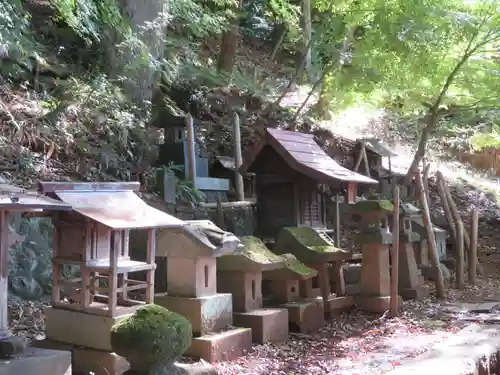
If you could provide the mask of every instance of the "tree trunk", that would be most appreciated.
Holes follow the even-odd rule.
[[[231,74],[233,70],[235,63],[237,53],[237,49],[240,35],[239,32],[239,17],[235,17],[231,24],[230,29],[223,33],[221,40],[219,57],[217,67],[219,71],[224,72]],[[240,0],[238,8],[236,11],[242,7],[242,1]]]
[[[141,48],[133,46],[124,46],[123,50],[120,48],[113,48],[110,64],[112,67],[112,74],[115,76],[125,76],[124,89],[138,106],[143,107],[146,102],[151,102],[153,90],[156,80],[156,75],[154,69],[151,65],[151,58],[146,61],[141,61],[142,57],[148,54],[153,59],[161,60],[164,50],[164,35],[167,24],[165,15],[168,13],[168,0],[121,0],[119,3],[121,7],[122,14],[129,24],[134,35],[143,43],[146,50],[141,52]],[[155,24],[153,28],[143,28],[148,24]],[[122,40],[113,40],[112,43],[119,44]]]
[[[297,63],[301,61],[303,56],[305,56],[305,63],[299,72],[298,77],[298,81],[300,84],[303,80],[303,76],[304,70],[307,74],[307,78],[309,82],[313,79],[312,74],[312,67],[311,48],[312,46],[310,42],[312,35],[311,7],[311,0],[302,0],[302,15],[301,19],[303,35],[302,38],[303,47],[301,56],[299,57],[300,59]]]

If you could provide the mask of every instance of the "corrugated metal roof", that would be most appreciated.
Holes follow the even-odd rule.
[[[51,198],[41,195],[36,192],[25,191],[25,190],[17,186],[8,184],[0,184],[0,210],[19,211],[24,212],[44,210],[64,210],[68,211],[71,210],[71,206],[67,204]]]
[[[176,227],[185,226],[184,222],[164,212],[150,206],[132,191],[57,191],[56,189],[55,193],[62,201],[71,205],[74,210],[87,217],[114,229],[138,229],[168,227]]]
[[[372,184],[378,184],[378,181],[352,171],[343,167],[330,157],[325,152],[316,142],[313,135],[301,133],[268,128],[268,141],[274,148],[281,148],[281,152],[277,150],[281,155],[289,155],[285,159],[290,166],[300,172],[316,180],[323,180],[327,179],[348,182]]]

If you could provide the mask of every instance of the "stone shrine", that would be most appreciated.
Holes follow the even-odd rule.
[[[388,223],[388,217],[393,210],[393,205],[390,201],[384,200],[365,200],[358,202],[351,207],[352,213],[361,218],[361,233],[356,237],[356,241],[361,245],[362,254],[361,277],[361,293],[357,295],[355,301],[357,306],[366,311],[379,313],[383,313],[389,309],[390,303],[390,277],[389,254],[389,246],[392,242],[392,234],[389,230]]]
[[[323,298],[325,315],[335,314],[353,306],[353,297],[345,295],[345,285],[341,265],[344,260],[351,259],[352,254],[336,247],[331,240],[323,233],[317,231],[310,227],[289,227],[281,230],[276,241],[273,251],[277,254],[282,254],[291,253],[301,262],[318,271],[318,276],[304,280],[301,280],[299,289],[302,297],[307,298],[314,298],[320,296]],[[334,262],[335,289],[335,293],[332,295],[330,283],[330,274],[328,268],[328,262]]]
[[[286,267],[263,272],[263,278],[270,290],[270,303],[279,303],[279,307],[288,309],[290,331],[305,333],[313,332],[324,326],[324,310],[322,298],[306,299],[300,297],[299,288],[299,281],[309,280],[318,275],[318,271],[303,264],[292,254],[284,254],[283,257],[286,262]]]
[[[398,286],[400,295],[405,299],[414,299],[421,300],[425,298],[429,295],[429,290],[424,284],[424,279],[420,270],[417,266],[414,247],[416,247],[422,237],[413,230],[413,219],[422,219],[422,213],[420,209],[409,203],[402,203],[400,209],[400,226],[399,259]]]
[[[217,268],[216,258],[225,254],[239,253],[241,246],[239,240],[231,234],[223,231],[210,221],[206,220],[186,221],[187,225],[182,228],[166,229],[159,231],[157,241],[158,250],[157,255],[167,257],[167,294],[156,294],[155,298],[156,304],[160,305],[187,318],[191,323],[195,338],[186,354],[211,362],[223,360],[231,360],[243,355],[251,348],[252,332],[247,328],[230,329],[233,324],[233,296],[229,293],[218,293]]]
[[[254,343],[279,342],[286,340],[288,336],[288,309],[270,308],[263,308],[262,285],[262,272],[285,268],[285,259],[269,251],[262,241],[252,235],[240,238],[244,246],[243,251],[234,254],[224,255],[217,258],[217,287],[219,292],[231,293],[233,297],[233,317],[235,326],[252,328],[252,339]]]
[[[71,183],[43,182],[39,185],[39,192],[71,205],[74,211],[57,214],[54,221],[52,306],[46,309],[46,340],[37,345],[55,348],[65,348],[72,351],[73,371],[103,375],[120,374],[129,367],[127,361],[111,352],[110,331],[113,325],[134,313],[141,305],[153,303],[155,262],[155,229],[162,227],[183,227],[184,222],[146,204],[135,192],[139,190],[139,183]],[[129,232],[133,229],[148,231],[147,261],[143,262],[131,259],[129,255]],[[78,267],[81,278],[64,281],[60,271],[64,265]],[[146,281],[132,279],[132,273],[146,272]],[[137,291],[145,291],[145,301],[141,301]]]

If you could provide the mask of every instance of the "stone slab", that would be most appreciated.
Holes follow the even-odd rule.
[[[71,353],[67,351],[62,351],[43,349],[29,347],[12,359],[0,360],[0,375],[72,375],[72,368]]]
[[[311,301],[303,301],[291,302],[280,305],[280,307],[288,310],[289,324],[289,328],[291,332],[308,333],[314,332],[320,329],[325,325],[323,300],[319,298]]]
[[[354,300],[353,296],[342,296],[340,297],[330,297],[327,302],[328,304],[327,308],[325,308],[326,315],[334,316],[342,313],[351,309],[354,305]]]
[[[213,295],[193,298],[177,297],[169,296],[164,294],[155,296],[155,303],[181,315],[187,318],[191,323],[195,336],[203,336],[220,331],[226,327],[233,325],[233,317],[232,294],[227,294],[219,293]]]
[[[47,339],[64,343],[111,352],[110,333],[111,327],[119,321],[132,314],[123,315],[118,317],[109,317],[50,307],[45,309],[46,335]]]
[[[430,350],[387,373],[386,375],[412,375],[429,374],[452,375],[489,375],[498,374],[498,365],[497,361],[500,348],[500,341],[497,339],[500,334],[500,325],[482,325],[474,324],[462,330],[456,334],[440,343],[434,345]]]
[[[402,289],[398,290],[401,297],[405,300],[422,300],[428,297],[430,293],[430,291],[428,287],[424,285],[418,286],[420,287],[409,289],[411,288]]]
[[[388,310],[389,310],[390,306],[390,296],[385,296],[379,297],[373,296],[359,295],[354,297],[355,305],[364,311],[375,313],[383,313]]]
[[[175,366],[179,371],[176,375],[218,375],[217,369],[213,366],[207,363],[198,363],[192,364],[176,363]]]
[[[90,349],[51,340],[42,340],[38,341],[35,341],[31,344],[39,348],[60,350],[64,350],[70,352],[72,356],[72,367],[74,372],[78,373],[100,375],[122,375],[125,371],[129,369],[129,364],[126,359],[112,352]]]
[[[252,339],[254,343],[262,344],[268,342],[284,342],[288,337],[288,324],[289,318],[287,309],[265,308],[257,309],[250,312],[240,313],[234,313],[233,315],[234,325],[240,327],[251,328],[252,332]]]
[[[244,355],[250,351],[252,347],[252,333],[251,329],[245,328],[239,328],[227,331],[205,336],[194,338],[192,343],[186,354],[193,357],[200,358],[211,363],[218,361],[224,361],[236,359]]]

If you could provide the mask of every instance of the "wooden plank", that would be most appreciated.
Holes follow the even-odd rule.
[[[229,179],[223,179],[204,177],[196,177],[194,184],[195,188],[199,190],[216,191],[229,191]]]

